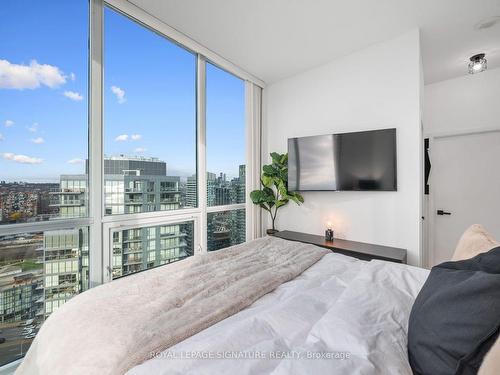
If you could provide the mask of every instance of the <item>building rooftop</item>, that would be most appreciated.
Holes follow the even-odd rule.
[[[120,155],[104,156],[104,160],[112,160],[133,161],[137,161],[154,162],[158,162],[163,163],[165,162],[159,159],[160,158],[152,157],[136,156],[124,155],[122,154]]]

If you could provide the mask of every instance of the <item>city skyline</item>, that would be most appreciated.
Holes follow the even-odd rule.
[[[186,183],[189,178],[196,175],[195,173],[175,174],[169,173],[168,163],[154,156],[134,155],[128,155],[121,154],[117,155],[104,155],[104,160],[115,158],[127,158],[150,159],[155,159],[159,161],[167,163],[167,172],[166,176],[175,177],[179,177],[181,182]],[[46,181],[44,180],[38,181],[31,179],[26,180],[22,178],[17,180],[15,179],[9,180],[0,176],[0,183],[16,184],[37,184],[41,185],[48,184],[59,184],[60,180],[60,175],[53,179]],[[218,172],[207,171],[207,174],[219,176],[222,174],[225,175],[228,180],[238,177],[239,171],[237,170],[232,174],[226,172],[220,169]],[[86,175],[85,167],[85,163],[88,162],[88,158],[82,161],[82,172],[80,173],[76,172],[71,174],[82,174]],[[245,165],[244,163],[238,165],[238,169],[241,165]],[[64,173],[61,175],[68,174],[70,173]]]
[[[32,1],[28,7],[15,1],[6,2],[0,10],[2,21],[0,32],[13,36],[0,40],[0,100],[3,104],[0,109],[0,181],[57,182],[60,174],[81,174],[84,162],[88,157],[87,142],[88,134],[88,55],[87,2],[81,0],[48,4]],[[196,172],[196,150],[195,55],[106,7],[105,14],[105,79],[103,87],[104,107],[104,153],[109,155],[157,156],[169,164],[169,174],[185,178]],[[229,176],[238,176],[237,165],[244,164],[244,85],[241,80],[212,65],[207,63],[207,163],[212,170],[221,170]],[[15,22],[16,18],[8,16],[22,12],[24,23]],[[121,43],[125,35],[130,44]],[[139,67],[141,75],[133,74]],[[59,17],[62,12],[69,17]]]
[[[0,224],[32,221],[40,221],[63,217],[87,217],[86,209],[88,198],[88,178],[87,169],[83,173],[59,175],[58,181],[53,183],[11,182],[0,180]],[[161,184],[177,184],[180,206],[175,208],[197,207],[197,175],[193,174],[185,179],[168,174],[168,168],[165,162],[157,158],[140,156],[129,157],[122,155],[115,157],[105,158],[103,179],[104,187],[104,199],[109,201],[108,192],[111,188],[108,184],[121,182],[121,191],[125,191],[124,180],[134,184],[142,184],[142,181],[150,181],[157,191]],[[223,170],[216,173],[207,171],[207,185],[206,190],[208,206],[233,204],[245,202],[245,164],[240,164],[238,168],[238,175],[234,177],[228,176]],[[134,204],[135,211],[115,211],[106,205],[106,214],[113,214],[143,212],[172,209],[164,204],[158,206],[161,196],[156,196],[154,201],[156,205],[146,205],[141,208]],[[59,197],[67,202],[71,201],[71,208],[62,213],[61,209],[64,205],[55,200],[62,191],[67,193]],[[160,166],[151,172],[151,164]],[[237,186],[238,190],[231,190],[230,186]],[[83,206],[85,210],[77,210],[77,206]],[[123,199],[114,203],[123,204]],[[84,163],[86,169],[89,163]]]
[[[4,0],[0,8],[0,33],[6,36],[0,40],[0,225],[4,230],[0,238],[0,365],[22,358],[46,319],[71,298],[93,286],[98,279],[114,279],[193,256],[200,245],[210,252],[246,241],[246,218],[244,204],[246,198],[246,120],[245,81],[165,37],[104,4],[102,32],[91,34],[104,42],[103,55],[92,55],[92,73],[98,65],[103,74],[102,85],[89,77],[89,18],[89,0],[57,0],[46,2],[35,0]],[[101,216],[90,215],[89,208],[102,199],[103,216],[110,222],[126,219],[129,225],[109,228],[110,242],[104,241],[104,233],[94,229],[105,222]],[[95,162],[102,164],[102,197],[91,196],[89,188],[96,181],[90,180],[89,167]],[[102,123],[102,133],[89,135],[89,109]],[[198,130],[206,134],[204,162],[198,166]],[[242,204],[213,212],[198,204],[199,194],[206,195],[207,207]],[[96,274],[89,274],[89,266],[106,253],[110,255]],[[198,67],[205,68],[205,95],[201,95],[197,81]],[[119,215],[139,214],[143,217],[158,217],[156,222],[130,220]],[[198,207],[194,215],[185,215],[181,221],[173,211]],[[102,107],[89,98],[91,88],[102,97]],[[89,151],[89,140],[100,147],[99,154]],[[206,186],[199,186],[197,176],[206,173]],[[196,98],[206,98],[201,107]],[[202,214],[206,219],[206,226],[199,218]],[[198,124],[204,124],[206,129],[198,129]]]
[[[0,365],[22,357],[22,346],[28,347],[46,318],[69,299],[89,288],[88,268],[91,251],[89,247],[89,228],[84,226],[70,229],[58,229],[4,236],[0,236],[0,328],[10,340],[0,353]],[[123,156],[104,159],[104,202],[106,215],[173,210],[197,206],[197,186],[196,175],[192,176],[182,185],[178,176],[168,176],[166,163],[156,158],[129,158]],[[188,220],[175,223],[156,225],[139,225],[133,228],[112,230],[112,254],[111,273],[112,279],[184,259],[194,254],[194,220]],[[21,185],[0,183],[0,220],[11,219],[13,214],[47,215],[47,219],[83,217],[87,215],[88,187],[85,174],[63,174],[58,184],[33,184]],[[243,242],[246,237],[245,209],[207,213],[207,251],[213,251]],[[222,171],[218,174],[208,172],[206,190],[208,206],[243,203],[245,199],[245,165],[238,165],[238,177],[229,179]]]

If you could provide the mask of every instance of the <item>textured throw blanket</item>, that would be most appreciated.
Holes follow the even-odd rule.
[[[328,250],[305,244],[268,237],[203,255],[191,257],[185,260],[122,278],[87,291],[72,299],[52,314],[43,325],[16,374],[85,375],[122,374],[161,351],[238,312],[283,283],[293,279],[319,260]]]

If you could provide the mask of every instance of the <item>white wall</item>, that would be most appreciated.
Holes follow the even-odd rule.
[[[474,75],[464,74],[464,76],[428,85],[424,88],[424,133],[442,133],[452,131],[467,131],[477,129],[500,128],[500,67]]]
[[[279,211],[277,225],[280,230],[294,230],[323,235],[326,221],[332,221],[337,237],[366,242],[407,248],[409,264],[419,264],[420,248],[421,187],[420,166],[421,155],[420,104],[421,78],[419,31],[414,30],[396,39],[376,45],[301,74],[268,86],[264,91],[264,113],[263,146],[267,153],[273,151],[286,152],[288,138],[292,137],[395,127],[397,131],[398,163],[398,192],[304,192],[305,203],[299,207],[292,203]]]
[[[479,74],[471,75],[467,74],[465,65],[464,68],[464,76],[431,84],[424,87],[424,102],[423,123],[425,136],[440,135],[458,132],[480,131],[488,129],[500,129],[500,68],[488,70]],[[423,229],[424,265],[431,265],[430,253],[431,245],[431,237],[430,228],[425,224]],[[426,217],[431,214],[429,196],[425,196],[423,210]],[[430,220],[426,220],[426,224],[430,226]]]

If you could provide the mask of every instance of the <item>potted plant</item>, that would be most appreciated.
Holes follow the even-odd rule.
[[[291,200],[299,205],[305,201],[299,193],[288,191],[288,153],[282,154],[274,152],[270,154],[272,160],[272,164],[262,166],[261,184],[263,189],[251,191],[250,196],[253,203],[260,206],[263,209],[269,212],[272,224],[272,229],[267,229],[267,234],[273,234],[278,232],[275,227],[275,222],[278,209],[286,204]]]

